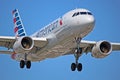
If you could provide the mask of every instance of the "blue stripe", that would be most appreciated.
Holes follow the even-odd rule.
[[[15,10],[17,9],[13,10],[13,14],[18,10]]]
[[[15,17],[19,16],[18,15],[18,13],[15,13]]]
[[[14,12],[18,11],[16,10],[15,8]]]
[[[19,25],[18,28],[18,30],[23,28],[22,25]]]
[[[20,34],[22,35],[18,35],[21,37],[21,36],[25,36],[25,33]]]
[[[19,17],[17,17],[16,20],[17,22],[19,19]]]
[[[18,34],[20,34],[24,32],[24,30],[22,29],[18,31]]]
[[[19,21],[15,24],[20,25],[22,23]]]

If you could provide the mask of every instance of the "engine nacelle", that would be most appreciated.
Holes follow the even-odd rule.
[[[14,49],[15,53],[29,53],[29,51],[33,48],[34,44],[34,42],[32,38],[25,36],[26,37],[21,37],[17,39],[13,46],[13,51]]]
[[[112,46],[109,42],[105,41],[100,41],[95,44],[97,45],[94,45],[93,49],[92,47],[92,56],[96,58],[103,58],[107,56],[111,53],[112,49]]]

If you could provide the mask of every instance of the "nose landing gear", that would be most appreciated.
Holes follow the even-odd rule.
[[[76,70],[76,67],[78,71],[82,71],[82,64],[80,63],[78,63],[79,58],[82,54],[82,48],[80,48],[80,43],[82,38],[77,37],[79,38],[76,39],[75,37],[76,44],[77,42],[77,47],[74,54],[75,58],[75,63],[72,63],[71,66],[71,70],[74,71]]]

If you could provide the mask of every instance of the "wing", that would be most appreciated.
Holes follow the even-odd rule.
[[[8,50],[11,49],[13,49],[13,46],[16,40],[16,38],[15,37],[5,36],[0,36],[0,47],[4,47],[9,49],[7,50],[3,51],[5,50],[0,50],[0,53],[9,54],[11,54],[13,52]],[[32,38],[34,41],[34,47],[40,47],[40,48],[45,46],[48,42],[46,38]]]
[[[1,47],[5,47],[9,49],[12,49],[13,45],[15,41],[15,37],[5,36],[0,36],[0,45]]]
[[[83,48],[85,53],[91,52],[94,45],[98,44],[97,43],[96,41],[92,41],[82,40],[80,46]],[[120,43],[111,43],[110,41],[110,43],[112,46],[112,51],[116,51],[120,50]]]
[[[120,43],[111,43],[113,51],[115,51],[120,50]]]

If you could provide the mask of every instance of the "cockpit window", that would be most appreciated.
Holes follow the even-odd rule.
[[[80,12],[81,15],[86,15],[88,13],[86,12]]]
[[[92,13],[88,12],[88,15],[92,15]]]
[[[80,15],[92,15],[92,13],[90,12],[75,12],[72,16],[72,17]]]
[[[72,16],[72,17],[76,16],[76,14],[75,12]]]
[[[77,11],[76,16],[79,15],[79,11],[78,13]]]

